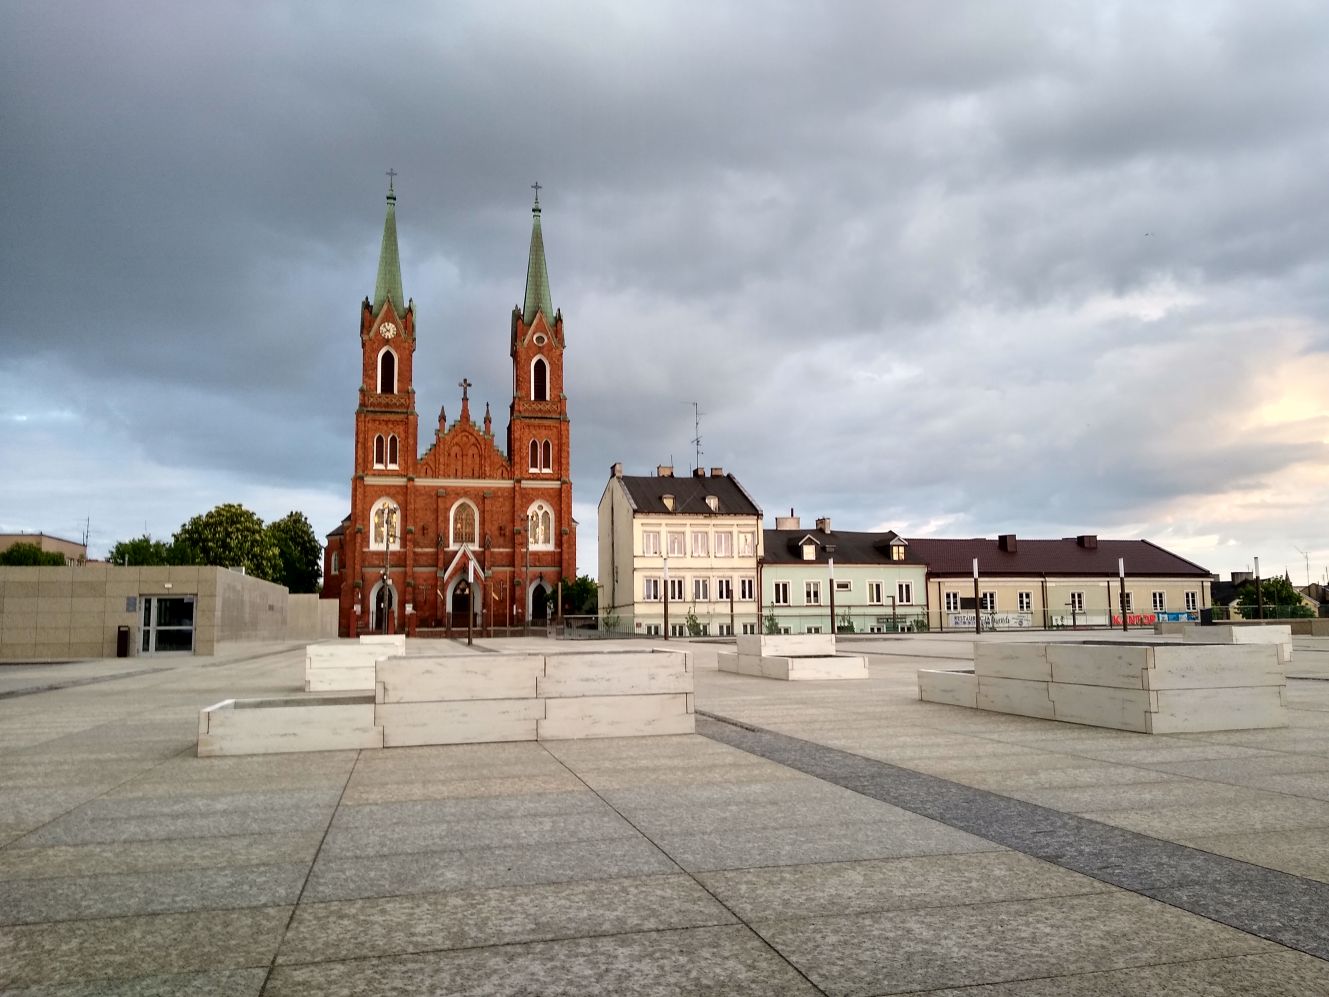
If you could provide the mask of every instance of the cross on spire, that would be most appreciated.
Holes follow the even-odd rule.
[[[395,176],[399,174],[394,169],[390,168],[386,173],[389,178],[389,194],[393,193]]]
[[[539,207],[539,190],[543,187],[538,181],[530,185],[535,192],[534,207],[538,209]]]
[[[468,400],[468,390],[472,383],[468,379],[464,378],[459,383],[459,387],[461,387],[463,391],[463,401]]]

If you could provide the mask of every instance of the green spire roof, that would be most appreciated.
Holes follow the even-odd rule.
[[[533,223],[528,264],[528,270],[523,310],[523,323],[528,326],[532,323],[537,312],[543,312],[547,320],[552,326],[554,315],[551,300],[546,262],[541,230],[541,211],[538,199],[538,183],[533,210]]]
[[[382,307],[386,299],[390,297],[399,314],[404,306],[395,217],[395,197],[392,178],[392,171],[389,171],[390,183],[387,198],[387,206],[373,301],[373,310],[376,315]]]

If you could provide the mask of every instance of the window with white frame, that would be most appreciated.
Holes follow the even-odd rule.
[[[748,622],[741,624],[741,633],[744,635],[755,635],[757,632],[757,627],[755,623]]]
[[[996,593],[991,591],[981,593],[980,607],[983,612],[995,612],[997,604]]]
[[[535,440],[531,440],[528,448],[529,452],[528,469],[531,472],[539,472],[540,466],[539,443]]]
[[[820,597],[821,589],[820,580],[805,580],[805,605],[820,605],[821,601]]]
[[[740,579],[739,586],[739,599],[745,601],[751,601],[754,599],[755,587],[755,580],[750,577],[745,577]]]
[[[733,597],[733,588],[732,579],[726,577],[716,579],[716,595],[717,601],[730,601]]]
[[[714,553],[716,557],[722,557],[727,558],[733,556],[733,533],[721,531],[714,534]]]
[[[949,591],[944,593],[944,606],[946,611],[951,612],[959,611],[961,606],[961,595],[957,592]]]
[[[717,636],[733,636],[734,634],[733,625],[726,623],[719,623],[717,626]]]
[[[340,573],[340,568],[339,553],[335,551],[331,555],[330,570],[330,574],[336,575]]]
[[[1069,593],[1069,601],[1071,609],[1075,613],[1084,613],[1084,591],[1073,591]]]
[[[775,581],[773,584],[773,604],[780,605],[786,606],[790,604],[790,583],[787,581]]]
[[[822,633],[822,627],[819,625],[814,625],[810,624],[805,627],[805,633],[810,634],[818,634]]]
[[[670,578],[668,585],[669,599],[672,601],[682,601],[685,597],[685,590],[684,579],[680,578]]]
[[[748,531],[740,531],[738,535],[738,556],[743,557],[750,557],[754,555],[755,547],[755,533]]]
[[[852,580],[846,579],[835,579],[835,589],[837,593],[852,593]]]
[[[396,355],[391,349],[385,347],[380,353],[378,367],[378,392],[386,394],[396,393]]]
[[[867,601],[869,605],[884,605],[884,583],[880,581],[869,581],[867,584]]]
[[[548,472],[552,471],[552,444],[548,439],[542,442],[542,448],[541,467],[544,472]]]
[[[377,434],[374,440],[373,465],[376,468],[382,468],[386,467],[386,450],[385,437],[381,434]]]
[[[529,507],[528,514],[529,540],[531,549],[552,549],[554,545],[553,532],[554,526],[552,512],[549,506],[543,502],[538,502]]]
[[[449,546],[454,548],[466,544],[474,545],[476,541],[478,528],[478,516],[475,506],[467,500],[459,500],[452,508],[450,516],[451,532]]]
[[[1126,591],[1124,599],[1124,608],[1127,613],[1134,612],[1134,608],[1133,591]]]
[[[816,558],[816,544],[810,541],[802,545],[802,558],[806,561],[814,561]]]
[[[693,600],[699,602],[709,602],[709,579],[705,577],[693,577]]]
[[[709,550],[709,544],[708,533],[704,531],[693,531],[691,534],[691,555],[694,557],[704,557],[708,556]]]
[[[684,637],[688,636],[686,624],[672,623],[670,625],[670,635],[676,637]]]
[[[667,545],[668,555],[672,557],[679,557],[686,556],[685,535],[683,531],[669,531],[667,535]]]
[[[873,634],[880,634],[885,632],[884,627],[879,624],[869,624],[867,632]]]
[[[897,584],[897,602],[901,604],[912,604],[913,600],[912,595],[912,582],[908,581],[899,581]]]
[[[1018,611],[1027,613],[1032,611],[1032,592],[1022,591],[1017,594]]]
[[[900,542],[893,542],[890,546],[890,559],[893,561],[904,561],[906,552],[905,545]]]
[[[382,551],[385,547],[399,550],[401,521],[400,509],[392,500],[385,498],[377,501],[371,510],[371,546]]]
[[[660,636],[662,632],[661,624],[650,623],[645,625],[644,631],[647,636]]]
[[[540,357],[533,359],[531,370],[531,399],[535,401],[548,401],[548,393],[549,369],[547,361]]]
[[[395,469],[399,467],[399,449],[398,438],[394,433],[388,436],[387,445],[387,467]]]
[[[1198,608],[1198,593],[1194,591],[1188,591],[1184,593],[1185,603],[1185,609],[1189,612],[1195,612]]]
[[[1166,593],[1163,591],[1153,591],[1151,594],[1152,608],[1155,613],[1166,611]]]
[[[643,555],[652,556],[658,556],[660,553],[660,534],[658,530],[651,530],[642,532],[642,551]]]
[[[661,579],[657,577],[645,577],[643,580],[643,601],[659,601],[661,597]]]

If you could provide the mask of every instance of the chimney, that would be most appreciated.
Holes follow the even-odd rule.
[[[623,464],[620,462],[615,462],[611,467],[611,475],[615,478],[621,478],[623,475]]]
[[[788,517],[783,517],[777,516],[775,520],[775,528],[778,530],[796,530],[801,528],[799,517],[795,516],[792,506]]]
[[[1098,546],[1098,539],[1096,535],[1080,535],[1076,537],[1077,545],[1086,550],[1095,550]]]
[[[998,536],[998,545],[1000,551],[1010,553],[1017,553],[1017,538],[1015,534],[1003,534]]]
[[[657,465],[657,477],[674,477],[674,470],[672,465]]]
[[[672,512],[675,508],[675,496],[672,494],[662,494],[662,501],[668,511]]]
[[[705,469],[701,467],[693,468],[693,476],[697,478],[703,478],[706,474]]]
[[[815,520],[817,530],[825,534],[829,534],[831,531],[831,519],[828,517],[822,517]]]
[[[710,467],[710,477],[724,477],[724,472],[722,467]]]

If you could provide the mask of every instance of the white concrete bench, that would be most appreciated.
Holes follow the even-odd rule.
[[[866,657],[859,655],[837,654],[834,634],[797,634],[793,635],[742,635],[737,638],[737,652],[717,652],[717,666],[719,670],[739,674],[790,681],[864,679],[869,677]]]

